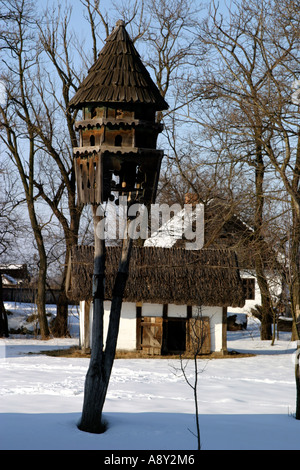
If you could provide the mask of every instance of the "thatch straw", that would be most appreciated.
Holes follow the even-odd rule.
[[[130,265],[130,271],[123,300],[130,302],[144,302],[166,304],[218,306],[225,306],[242,307],[245,302],[245,295],[240,277],[235,252],[228,250],[206,250],[190,251],[178,248],[171,249],[144,247],[133,247]],[[69,280],[67,288],[68,297],[75,301],[92,299],[92,285],[94,248],[89,246],[73,246],[69,267]],[[106,299],[111,299],[113,286],[118,265],[121,249],[117,247],[106,247],[106,268],[105,295]]]

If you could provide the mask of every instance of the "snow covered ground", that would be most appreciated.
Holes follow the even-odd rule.
[[[81,414],[85,376],[89,361],[85,358],[67,358],[38,355],[41,350],[63,348],[78,344],[78,319],[74,310],[70,314],[72,338],[42,341],[31,336],[12,336],[6,339],[0,339],[0,450],[66,450],[79,449],[92,450],[196,450],[196,440],[191,431],[195,432],[193,392],[178,371],[179,361],[175,359],[119,359],[115,361],[104,412],[109,428],[103,435],[95,435],[79,431],[77,425]],[[255,353],[254,357],[223,359],[199,360],[200,370],[198,391],[202,450],[274,449],[300,450],[300,422],[293,417],[296,399],[294,373],[294,364],[296,343],[290,342],[290,333],[281,333],[274,346],[259,340],[259,325],[251,321],[247,331],[228,333],[228,347],[237,351]],[[16,313],[9,318],[9,323],[20,322],[32,307],[24,305],[6,304],[7,309]],[[191,361],[188,365],[188,375],[193,377],[193,369]]]

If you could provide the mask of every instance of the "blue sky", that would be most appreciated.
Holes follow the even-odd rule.
[[[85,28],[89,28],[87,22],[84,18],[84,13],[85,9],[80,0],[47,0],[47,2],[44,0],[38,0],[41,6],[46,6],[46,4],[61,4],[62,8],[65,5],[72,5],[73,12],[72,15],[72,24],[79,36],[83,35],[85,38]],[[100,0],[100,8],[101,12],[108,15],[110,26],[114,26],[115,21],[123,18],[119,18],[112,5],[112,0]],[[205,3],[208,3],[209,0],[193,0],[195,6],[200,6]],[[115,0],[114,4],[115,3],[122,5],[123,4],[127,5],[125,0]],[[220,0],[220,10],[222,10],[225,5],[225,0]]]

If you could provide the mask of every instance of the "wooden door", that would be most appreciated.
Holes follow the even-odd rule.
[[[163,328],[163,317],[141,317],[136,320],[138,320],[138,341],[137,348],[141,350],[145,353],[151,355],[160,355],[162,350]]]
[[[187,338],[186,342],[187,348],[187,352],[191,354],[209,354],[211,351],[210,325],[209,317],[202,317],[200,318],[192,318],[188,319],[187,332]]]

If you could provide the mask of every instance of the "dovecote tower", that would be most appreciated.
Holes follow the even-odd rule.
[[[79,133],[79,146],[73,149],[79,201],[83,204],[98,204],[104,201],[116,199],[120,196],[127,196],[129,201],[151,204],[155,199],[159,174],[163,151],[156,148],[158,134],[162,131],[162,124],[156,121],[156,112],[168,109],[167,105],[142,62],[127,32],[123,21],[119,20],[96,61],[79,87],[75,95],[70,102],[70,108],[82,110],[82,120],[75,122],[75,128]]]

